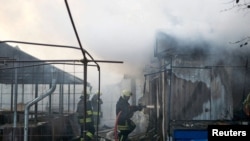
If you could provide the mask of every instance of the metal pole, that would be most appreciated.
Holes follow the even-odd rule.
[[[16,125],[17,121],[17,97],[18,89],[17,74],[17,69],[15,69],[15,86],[14,101],[14,117],[13,121],[14,121],[13,127],[16,128],[17,124]]]
[[[68,113],[70,113],[70,84],[68,84]]]
[[[18,72],[16,67],[15,72],[15,85],[14,100],[14,109],[13,124],[13,130],[12,139],[14,139],[16,134],[17,120],[17,100],[18,86],[17,74]]]
[[[52,97],[53,96],[49,95],[49,106],[48,104],[49,115],[53,114],[52,113]],[[49,84],[49,88],[53,87],[51,86],[53,85]]]
[[[52,86],[47,93],[38,97],[31,101],[27,104],[25,105],[24,120],[24,141],[28,141],[28,132],[29,116],[29,111],[30,107],[38,102],[44,98],[50,95],[55,91],[56,87],[56,81],[54,78],[52,81],[53,86],[52,84]]]
[[[38,115],[37,117],[38,111],[38,104],[36,102],[35,107],[35,121],[37,121]],[[36,83],[35,86],[35,98],[39,97],[38,96],[38,83]]]
[[[63,84],[61,82],[59,92],[59,112],[62,116],[64,110],[63,105],[63,98],[64,100],[63,95],[63,90],[64,92],[63,88]]]
[[[170,75],[170,79],[169,84],[170,82],[169,87],[169,91],[168,106],[168,136],[170,141],[170,129],[171,125],[170,127],[171,113],[171,95],[172,89],[171,91],[172,87],[171,89],[172,85],[171,87],[172,79],[172,57],[170,57],[170,67],[169,71]]]
[[[99,91],[98,96],[98,105],[97,116],[97,120],[96,118],[97,122],[96,127],[96,132],[97,136],[96,141],[98,141],[98,136],[99,128],[98,124],[99,126],[99,122],[100,114],[99,116],[100,110],[100,102],[99,104],[100,96],[100,91],[101,93],[100,88],[100,79],[101,75],[100,72],[100,68],[98,65],[98,77],[99,75],[98,79],[99,77],[98,86],[98,93]]]
[[[86,108],[87,104],[87,63],[88,63],[86,59],[84,62],[84,87],[83,85],[84,89],[84,113],[85,111],[83,118],[84,118],[84,122],[83,131],[81,132],[84,132],[84,140],[86,140],[86,136],[85,131],[86,133],[85,129],[86,131],[86,121],[87,107]]]

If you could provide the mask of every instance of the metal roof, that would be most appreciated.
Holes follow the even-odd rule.
[[[57,68],[50,63],[46,62],[47,61],[40,60],[22,51],[17,47],[13,47],[5,43],[0,43],[0,83],[8,84],[13,83],[16,81],[19,83],[24,84],[32,84],[36,83],[41,84],[49,84],[52,82],[52,78],[56,76],[57,82],[57,83],[64,84],[83,84],[83,80],[77,77]],[[24,60],[28,61],[30,62],[25,62]],[[88,85],[90,85],[89,82]]]

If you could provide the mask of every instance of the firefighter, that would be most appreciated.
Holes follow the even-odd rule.
[[[85,115],[86,120],[84,122],[84,116],[85,112],[84,109],[85,105],[84,98],[84,92],[82,92],[82,94],[80,98],[80,100],[77,105],[77,111],[78,121],[80,125],[81,130],[81,134],[80,141],[90,141],[93,140],[95,132],[95,130],[93,120],[93,115],[91,100],[90,102],[89,97],[90,93],[88,92],[87,91],[86,98],[86,117]],[[84,127],[85,124],[85,131],[83,131]],[[84,140],[85,136],[87,138]]]
[[[101,98],[99,97],[103,94],[102,93],[98,91],[92,96],[91,101],[93,109],[94,126],[95,127],[97,128],[99,126],[100,122],[100,117],[102,117],[101,106],[102,103],[103,105],[103,102]],[[98,126],[97,124],[98,121]]]
[[[134,122],[131,119],[134,113],[134,112],[142,110],[143,107],[141,106],[131,106],[128,101],[132,95],[131,91],[125,89],[125,90],[122,91],[122,94],[119,99],[117,103],[116,104],[116,108],[117,124],[117,128],[119,132],[118,134],[119,140],[120,141],[127,141],[128,139],[128,135],[134,130],[136,126]]]

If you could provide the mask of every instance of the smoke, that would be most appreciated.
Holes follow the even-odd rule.
[[[103,1],[89,0],[77,0],[73,1],[68,1],[83,47],[97,60],[104,60],[123,61],[123,64],[100,63],[102,72],[102,80],[108,83],[116,82],[125,74],[142,75],[141,71],[145,65],[153,57],[155,41],[155,35],[159,30],[173,36],[187,40],[194,40],[204,39],[211,43],[223,46],[236,47],[229,43],[243,38],[249,35],[250,16],[244,11],[242,12],[236,9],[232,9],[227,11],[222,11],[232,6],[232,3],[228,3],[228,0],[211,0],[207,1],[203,0],[177,0],[173,1],[165,0],[107,0]],[[9,0],[1,3],[0,8],[1,10],[0,19],[5,22],[0,22],[0,40],[15,40],[59,44],[66,45],[79,46],[68,15],[64,1],[58,0],[51,1],[49,0],[38,1],[18,0]],[[75,51],[64,49],[59,49],[26,47],[23,45],[17,45],[23,50],[41,59],[82,59],[82,55],[80,51]],[[89,78],[96,77],[96,73],[92,73]]]

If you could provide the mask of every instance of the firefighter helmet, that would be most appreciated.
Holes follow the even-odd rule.
[[[96,91],[97,92],[94,94],[98,94],[102,95],[102,92]]]
[[[125,88],[122,92],[122,96],[132,96],[132,92],[126,89]]]

